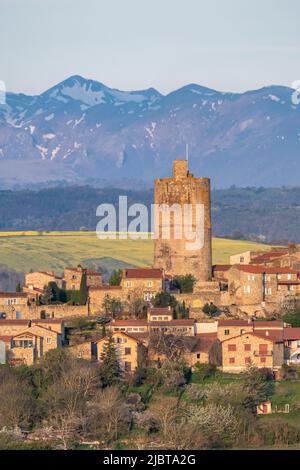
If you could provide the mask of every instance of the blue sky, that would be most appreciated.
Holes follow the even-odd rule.
[[[71,75],[77,74],[100,81],[109,86],[121,89],[144,89],[152,86],[165,93],[192,82],[225,91],[242,91],[272,84],[281,84],[290,86],[293,81],[300,79],[300,31],[299,24],[300,0],[84,0],[0,0],[0,80],[4,80],[8,90],[33,94],[39,93]]]

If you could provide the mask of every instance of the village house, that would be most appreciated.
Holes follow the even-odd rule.
[[[228,285],[228,292],[234,304],[241,305],[258,304],[262,302],[268,302],[279,303],[287,295],[294,295],[300,291],[300,272],[289,268],[279,268],[257,265],[234,265],[227,271]]]
[[[87,287],[98,287],[102,285],[102,277],[101,273],[88,269],[79,266],[75,268],[70,267],[64,269],[64,281],[66,290],[80,290],[81,282],[83,274],[87,275],[86,276],[86,283]]]
[[[0,323],[1,340],[5,345],[5,362],[11,365],[19,365],[23,364],[30,365],[34,364],[37,360],[43,357],[49,350],[59,348],[63,346],[63,338],[62,334],[54,330],[38,324],[37,323],[33,324],[29,321],[20,320],[2,321]]]
[[[111,299],[122,301],[123,299],[123,290],[121,286],[116,286],[104,285],[102,286],[94,287],[90,287],[88,293],[88,302],[90,313],[91,315],[95,315],[103,311],[103,303],[107,295]]]
[[[26,293],[20,292],[0,292],[0,308],[1,310],[1,306],[11,306],[15,307],[27,305],[28,301],[28,298]]]
[[[221,341],[234,337],[241,335],[246,332],[253,332],[253,324],[250,320],[249,322],[242,320],[236,320],[218,320],[217,333],[217,338]]]
[[[154,298],[156,294],[162,292],[164,289],[164,278],[162,269],[146,268],[132,268],[130,269],[124,269],[123,272],[121,282],[121,286],[123,289],[125,295],[130,299],[130,294],[134,291],[140,291],[145,301],[150,301]]]
[[[145,347],[140,339],[126,332],[118,332],[116,331],[112,333],[112,337],[115,345],[117,355],[119,362],[120,367],[123,372],[128,373],[134,372],[138,366],[140,362],[145,356]],[[109,337],[105,337],[97,340],[97,359],[101,365],[102,355],[105,345],[109,339]]]
[[[159,308],[151,307],[148,309],[147,316],[148,322],[159,321],[169,321],[173,320],[173,313],[171,307],[163,308]]]
[[[261,368],[267,368],[275,372],[281,368],[284,362],[284,348],[282,340],[278,338],[277,334],[273,335],[271,334],[267,336],[258,332],[246,332],[237,336],[226,339],[221,342],[221,368],[222,372],[239,373],[243,371],[251,365]]]
[[[54,282],[59,288],[63,288],[63,281],[62,277],[57,276],[54,272],[44,272],[40,271],[38,272],[32,272],[25,274],[25,285],[27,288],[32,290],[37,289],[43,291],[44,287],[47,286],[50,282]]]
[[[148,357],[151,362],[157,365],[160,365],[168,359],[175,360],[180,360],[184,362],[193,369],[196,364],[209,364],[218,365],[220,362],[220,348],[216,333],[205,333],[201,335],[192,336],[166,335],[163,333],[159,332],[150,334],[150,337],[148,343]]]
[[[79,359],[83,359],[89,361],[96,360],[97,358],[97,343],[90,340],[88,340],[79,343],[68,346],[68,350],[75,358]]]

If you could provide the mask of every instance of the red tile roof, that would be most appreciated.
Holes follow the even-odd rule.
[[[98,272],[89,269],[83,268],[76,268],[68,267],[64,269],[66,270],[64,271],[68,271],[81,273],[81,272],[91,276],[102,276],[102,274]]]
[[[117,326],[147,326],[148,324],[147,320],[140,320],[131,319],[127,320],[116,320],[111,322],[111,326],[113,327]]]
[[[283,336],[282,331],[277,331],[273,332],[276,334],[267,336],[266,337],[265,332],[262,332],[261,334],[258,332],[249,331],[251,332],[246,332],[241,335],[237,335],[233,337],[222,340],[222,344],[223,343],[237,339],[243,336],[248,335],[254,336],[273,342],[282,342],[283,338]],[[281,338],[280,336],[281,333]]]
[[[280,320],[266,321],[260,320],[256,320],[258,321],[254,321],[254,329],[264,328],[265,330],[266,326],[268,328],[281,328],[281,330],[284,326],[284,322]]]
[[[0,292],[0,297],[3,298],[27,298],[27,293],[21,292]]]
[[[10,325],[29,326],[29,320],[24,320],[20,319],[20,320],[15,319],[9,320],[11,319],[5,320],[7,319],[0,319],[0,326],[3,325]]]
[[[283,340],[283,330],[255,330],[252,334],[260,338],[271,340],[273,342],[282,342]]]
[[[232,265],[226,264],[227,265],[223,265],[219,264],[221,265],[214,265],[213,268],[213,272],[216,271],[220,271],[224,272],[228,270],[232,267]]]
[[[283,338],[286,340],[300,340],[300,328],[296,327],[292,328],[288,327],[289,328],[284,328],[283,333]]]
[[[235,265],[231,266],[241,271],[256,274],[254,273],[261,274],[265,273],[268,274],[300,274],[300,271],[290,268],[284,267],[273,267],[257,265]]]
[[[171,308],[168,307],[164,308],[155,307],[151,307],[149,310],[149,313],[152,315],[168,315],[172,314],[172,312]]]
[[[8,343],[11,341],[12,337],[13,336],[4,335],[0,335],[0,341],[2,341]]]
[[[175,319],[177,320],[165,321],[151,321],[149,322],[149,326],[172,326],[176,327],[177,326],[192,326],[195,324],[195,320],[193,319]]]
[[[36,273],[38,274],[38,273],[54,278],[58,280],[62,280],[62,277],[58,276],[57,276],[53,273],[48,272],[44,272],[41,271]],[[32,273],[27,273],[30,274]]]
[[[151,268],[132,268],[128,269],[124,269],[124,278],[129,279],[162,279],[163,275],[163,271],[161,269]]]
[[[133,339],[137,342],[141,342],[142,340],[134,335],[130,333],[122,331],[116,331],[118,332],[113,332],[113,334],[120,334],[124,335]],[[102,342],[102,341],[107,339],[108,337],[108,335],[97,340],[96,343]]]
[[[218,326],[224,327],[231,326],[252,326],[252,321],[249,322],[245,320],[233,320],[230,319],[226,320],[218,320]]]
[[[211,347],[215,342],[218,338],[217,337],[217,333],[205,333],[203,334],[197,335],[197,342],[195,346],[192,351],[193,352],[209,352],[209,351]]]
[[[96,291],[115,290],[122,290],[122,286],[121,286],[104,285],[100,286],[93,286],[89,287],[89,290],[92,291]]]
[[[54,319],[50,318],[52,319],[37,319],[31,320],[31,323],[41,323],[64,324],[64,320],[60,319]]]
[[[287,249],[283,249],[281,250],[275,250],[264,253],[253,258],[252,258],[251,262],[255,264],[256,263],[261,263],[269,261],[273,259],[273,258],[277,258],[287,254],[289,253],[289,250]]]

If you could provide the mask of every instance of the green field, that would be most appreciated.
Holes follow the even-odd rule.
[[[42,233],[32,232],[0,232],[0,263],[18,271],[24,272],[30,270],[53,270],[57,272],[62,272],[65,266],[75,266],[80,263],[95,268],[102,265],[105,269],[110,270],[118,266],[132,265],[137,266],[150,266],[153,258],[153,240],[126,240],[114,239],[99,240],[93,232],[46,232]],[[252,242],[230,240],[215,238],[213,242],[213,263],[229,263],[229,255],[251,249],[260,250],[267,249],[266,245],[257,244]]]

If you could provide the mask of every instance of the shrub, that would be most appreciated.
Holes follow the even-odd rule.
[[[210,364],[203,364],[197,363],[194,368],[193,375],[194,380],[198,382],[200,382],[215,375],[216,371],[216,367]]]

